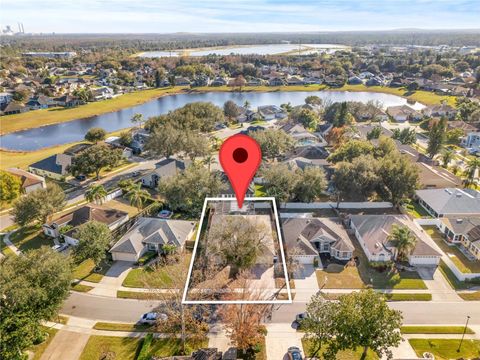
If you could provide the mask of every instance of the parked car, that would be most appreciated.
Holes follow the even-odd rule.
[[[300,322],[305,319],[306,317],[307,319],[307,313],[304,312],[304,313],[297,314],[296,317],[295,321],[298,323],[302,323]]]
[[[131,177],[136,177],[140,175],[141,174],[140,171],[135,171],[131,173]]]
[[[172,211],[166,210],[162,210],[158,213],[157,217],[164,219],[168,219],[172,217],[173,213]]]
[[[140,324],[153,324],[158,320],[167,320],[168,318],[168,316],[167,315],[163,313],[149,312],[142,315],[141,319],[139,321]]]
[[[86,176],[84,175],[78,175],[74,178],[79,181],[84,181],[86,180]]]
[[[297,347],[293,346],[288,348],[288,353],[287,353],[290,360],[303,360],[300,349]]]
[[[62,244],[56,244],[52,246],[52,249],[57,252],[61,252],[65,250],[66,248],[67,250],[68,244],[64,243]]]

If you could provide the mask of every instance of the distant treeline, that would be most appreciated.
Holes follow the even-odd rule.
[[[300,33],[256,33],[200,34],[186,33],[164,34],[58,34],[29,36],[29,35],[9,37],[4,36],[0,37],[0,43],[4,50],[8,49],[36,51],[61,51],[85,49],[98,50],[107,48],[112,49],[136,51],[163,50],[203,47],[256,44],[271,44],[286,41],[305,44],[312,43],[320,43],[341,44],[355,46],[372,44],[397,45],[414,45],[433,46],[438,45],[461,46],[480,46],[480,29],[475,30],[413,30],[379,31]]]

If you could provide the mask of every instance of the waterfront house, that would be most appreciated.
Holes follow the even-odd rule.
[[[18,168],[11,168],[6,170],[8,172],[20,180],[21,188],[21,192],[25,194],[33,191],[39,189],[46,188],[45,178]]]
[[[274,105],[268,105],[264,106],[259,106],[258,108],[258,112],[261,117],[265,120],[283,119],[287,117],[288,116],[286,111],[278,106]]]
[[[406,105],[401,105],[399,106],[392,106],[387,108],[387,114],[394,120],[398,122],[413,121],[417,121],[421,119],[423,115],[410,107]]]
[[[29,165],[28,171],[35,174],[43,176],[58,180],[63,180],[68,173],[68,169],[72,162],[72,156],[67,154],[55,154],[51,156]]]
[[[155,164],[156,168],[152,171],[145,175],[141,178],[141,182],[143,186],[151,188],[156,189],[161,179],[165,179],[178,174],[186,169],[190,164],[190,160],[181,160],[171,158],[165,159]]]

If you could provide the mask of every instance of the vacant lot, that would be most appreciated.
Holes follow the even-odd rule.
[[[457,245],[450,246],[443,240],[443,236],[435,226],[423,226],[425,230],[435,242],[448,256],[461,272],[466,273],[480,273],[480,261],[472,261],[467,258],[459,249]]]

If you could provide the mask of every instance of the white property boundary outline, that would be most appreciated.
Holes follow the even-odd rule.
[[[205,198],[195,242],[191,261],[182,299],[182,304],[259,304],[292,304],[292,297],[289,280],[286,264],[286,260],[283,247],[283,243],[279,221],[279,218],[274,197],[246,197],[244,201],[271,201],[273,206],[275,221],[278,237],[280,251],[283,264],[283,268],[288,296],[288,300],[235,300],[229,301],[207,300],[186,300],[188,288],[190,283],[191,275],[201,233],[201,226],[204,220],[204,218],[208,201],[230,201],[235,200],[235,197],[230,198],[222,197],[209,197]]]

